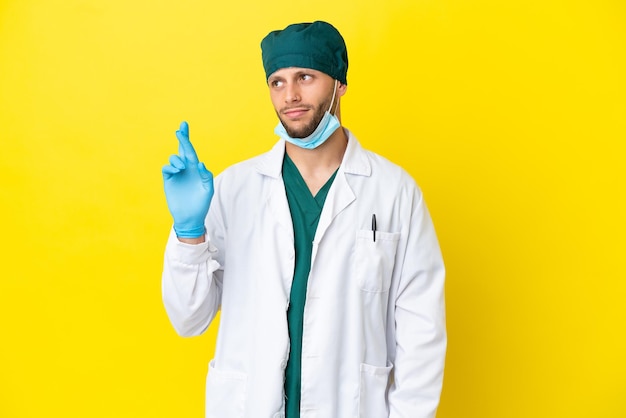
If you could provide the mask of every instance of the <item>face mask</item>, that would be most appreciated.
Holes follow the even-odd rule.
[[[339,120],[329,112],[333,104],[337,85],[337,81],[335,79],[335,85],[331,102],[329,109],[325,113],[323,117],[314,132],[305,138],[293,138],[289,136],[280,120],[274,131],[277,135],[286,141],[305,149],[312,149],[316,148],[327,140],[340,126]]]

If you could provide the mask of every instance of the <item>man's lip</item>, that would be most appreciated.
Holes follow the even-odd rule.
[[[291,109],[283,110],[283,114],[291,118],[296,118],[301,116],[309,110],[310,109],[304,108],[295,108]]]

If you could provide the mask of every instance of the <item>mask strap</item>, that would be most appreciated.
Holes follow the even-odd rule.
[[[333,92],[330,106],[328,110],[328,112],[334,115],[335,114],[331,113],[332,107],[334,102],[336,91],[337,86],[338,82],[339,81],[335,80],[334,88]]]

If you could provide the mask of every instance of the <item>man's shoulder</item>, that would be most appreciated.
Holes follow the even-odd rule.
[[[370,149],[364,144],[362,144],[358,138],[350,131],[346,129],[349,139],[353,143],[349,147],[351,149],[351,154],[355,159],[360,160],[365,156],[373,171],[376,171],[390,174],[394,173],[403,176],[410,176],[406,170],[401,166],[377,151]]]
[[[254,170],[258,163],[263,157],[266,153],[262,153],[242,160],[235,163],[227,167],[220,175],[232,175],[239,172],[243,172],[247,171]]]
[[[381,177],[385,180],[390,181],[395,181],[411,183],[415,183],[414,179],[407,169],[383,155],[371,150],[363,149],[372,166],[372,175]]]
[[[217,181],[232,183],[253,181],[257,174],[265,172],[268,165],[276,164],[271,162],[275,157],[276,150],[272,149],[267,151],[242,160],[231,165],[224,169],[216,178]]]

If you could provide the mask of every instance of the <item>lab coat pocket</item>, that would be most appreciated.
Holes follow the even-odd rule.
[[[222,418],[227,417],[231,418],[244,417],[245,411],[246,385],[247,378],[245,374],[237,372],[220,370],[215,368],[214,359],[209,363],[209,371],[206,384],[206,418]]]
[[[385,292],[389,290],[396,252],[401,233],[375,231],[375,241],[373,230],[358,230],[355,251],[355,269],[361,290],[369,292]]]
[[[361,374],[360,381],[359,404],[359,418],[377,418],[389,416],[389,410],[387,396],[387,391],[389,383],[389,377],[392,366],[382,367],[373,366],[368,364],[362,363],[360,368]]]

